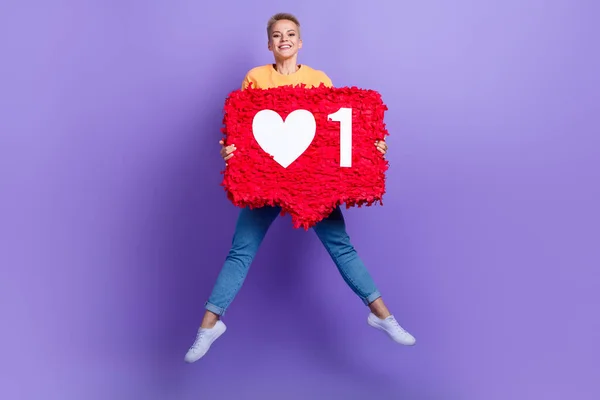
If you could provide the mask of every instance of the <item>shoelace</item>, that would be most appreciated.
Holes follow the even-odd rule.
[[[204,330],[202,329],[200,329],[197,334],[196,339],[193,344],[190,348],[190,350],[197,350],[199,346],[201,340],[204,334]]]
[[[395,318],[392,318],[390,319],[394,327],[396,327],[400,332],[404,334],[408,332],[401,326],[400,325]]]

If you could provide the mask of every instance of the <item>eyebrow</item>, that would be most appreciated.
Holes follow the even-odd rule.
[[[294,32],[295,34],[295,29],[289,29],[287,30],[288,34],[290,32]],[[281,33],[281,31],[277,30],[275,31],[273,31],[272,34],[277,33]]]

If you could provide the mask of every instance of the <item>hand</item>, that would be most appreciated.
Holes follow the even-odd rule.
[[[375,142],[375,145],[380,152],[384,155],[387,153],[388,147],[385,141],[384,140],[380,140]]]
[[[233,153],[236,149],[236,148],[234,144],[227,146],[224,145],[224,141],[220,139],[219,143],[221,146],[220,154],[222,158],[226,161],[230,159],[234,155]]]

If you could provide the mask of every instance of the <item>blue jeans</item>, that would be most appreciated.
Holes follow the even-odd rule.
[[[246,208],[242,209],[239,215],[231,248],[211,294],[205,305],[207,310],[222,316],[237,294],[245,280],[251,264],[270,226],[282,210],[278,207],[265,207],[253,209]],[[371,276],[355,250],[346,231],[344,218],[339,206],[327,217],[314,226],[314,230],[333,260],[346,283],[362,300],[367,305],[379,298],[380,294]]]

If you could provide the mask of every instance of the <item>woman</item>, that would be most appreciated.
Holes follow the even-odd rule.
[[[280,207],[266,207],[257,209],[244,208],[240,211],[231,248],[211,294],[205,305],[206,311],[195,340],[185,356],[185,362],[195,362],[206,354],[213,342],[225,332],[226,327],[221,318],[243,284],[252,261],[260,245],[272,222],[280,213]],[[343,215],[338,207],[326,218],[315,225],[314,229],[319,238],[328,251],[342,276],[349,286],[371,310],[367,319],[369,325],[383,331],[398,344],[413,345],[416,339],[402,328],[387,308],[369,273],[353,247],[346,231]],[[308,87],[318,86],[322,83],[332,87],[332,82],[325,73],[297,63],[298,50],[302,48],[299,22],[293,15],[282,13],[273,16],[267,24],[268,48],[274,55],[275,63],[254,68],[246,76],[242,84],[242,89],[247,88],[251,83],[254,88],[266,88],[304,83]],[[222,157],[226,161],[233,157],[236,149],[234,143],[224,148],[224,143],[220,140]],[[382,154],[386,153],[387,145],[383,140],[375,144]]]

